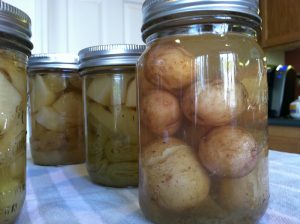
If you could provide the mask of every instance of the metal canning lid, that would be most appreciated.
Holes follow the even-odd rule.
[[[27,14],[15,7],[0,0],[0,45],[14,48],[23,52],[29,55],[31,50],[33,46],[30,40],[31,34],[31,22],[30,18]]]
[[[114,44],[110,45],[102,45],[90,47],[83,49],[79,52],[79,69],[81,70],[87,68],[102,66],[115,66],[132,65],[136,65],[138,59],[145,49],[145,45],[125,44]]]
[[[261,21],[259,14],[259,0],[174,0],[146,0],[143,5],[142,9],[143,13],[143,24],[142,29],[143,35],[144,37],[146,32],[148,37],[149,33],[149,30],[157,28],[161,22],[165,24],[172,21],[173,22],[177,19],[185,19],[192,23],[196,21],[191,18],[193,17],[199,17],[203,15],[208,16],[208,15],[217,16],[214,18],[224,22],[231,16],[237,15],[241,18],[248,19],[252,22],[256,23],[255,26],[260,25]],[[229,14],[228,18],[226,18],[225,14]]]
[[[28,63],[27,69],[29,72],[37,70],[50,69],[72,70],[76,71],[77,69],[78,71],[78,56],[73,54],[34,54],[29,58]]]

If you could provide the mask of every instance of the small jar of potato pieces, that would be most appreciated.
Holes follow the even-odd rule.
[[[136,63],[146,46],[136,45],[101,45],[84,49],[79,52],[80,74],[83,78],[84,85],[85,131],[85,138],[87,157],[86,163],[89,175],[92,181],[98,184],[113,187],[122,187],[137,186],[138,182],[138,146],[136,100]]]
[[[31,20],[24,12],[6,3],[0,1],[0,223],[5,224],[14,223],[18,216],[23,205],[25,197],[26,171],[26,107],[27,103],[26,76],[26,65],[33,46],[30,40],[31,34]]]
[[[165,0],[146,0],[143,6],[143,17],[142,36],[148,47],[138,61],[138,94],[140,137],[140,165],[139,198],[141,208],[146,218],[156,223],[225,224],[242,223],[255,223],[265,212],[269,197],[268,174],[267,115],[267,91],[266,68],[263,52],[257,43],[256,36],[260,27],[261,19],[258,14],[258,0],[218,0],[210,1],[188,0],[169,1]]]
[[[69,54],[36,54],[29,58],[28,68],[30,99],[30,124],[29,135],[31,152],[34,163],[40,165],[47,165],[51,166],[83,163],[85,159],[83,132],[83,110],[82,87],[82,82],[78,72],[78,56]]]

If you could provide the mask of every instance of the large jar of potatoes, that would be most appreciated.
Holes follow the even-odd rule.
[[[85,155],[83,133],[83,110],[82,87],[82,82],[78,72],[78,56],[70,54],[36,54],[29,58],[28,68],[30,99],[30,124],[29,135],[31,152],[34,163],[40,165],[47,165],[51,166],[83,163],[85,160]]]
[[[136,100],[136,63],[146,46],[136,45],[101,45],[84,49],[79,52],[80,68],[80,73],[83,78],[84,83],[85,133],[85,140],[87,156],[86,166],[91,180],[97,184],[114,187],[126,187],[138,185],[138,146]]]
[[[26,65],[33,46],[30,41],[31,33],[31,22],[29,17],[22,11],[10,5],[0,1],[0,224],[9,224],[15,222],[23,205],[25,197],[26,173],[26,100],[27,93],[26,88]]]
[[[256,223],[265,212],[269,197],[268,174],[267,115],[267,91],[266,68],[263,52],[255,40],[261,21],[258,13],[258,0],[216,0],[212,1],[186,0],[171,1],[165,0],[146,0],[143,6],[143,19],[142,34],[147,46],[138,63],[138,93],[140,142],[139,199],[144,216],[155,223],[190,224],[236,224]]]

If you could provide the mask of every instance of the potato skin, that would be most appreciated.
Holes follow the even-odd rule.
[[[222,207],[228,211],[241,213],[245,213],[251,216],[260,216],[265,210],[268,202],[269,196],[269,189],[268,166],[268,160],[266,156],[262,153],[259,159],[255,168],[252,172],[245,176],[240,178],[224,178],[220,181],[219,186],[218,197],[218,201]]]
[[[173,134],[179,129],[181,122],[181,118],[182,116],[178,100],[171,94],[165,91],[153,90],[147,95],[143,97],[141,104],[141,120],[144,126],[150,129],[154,133],[161,136],[168,136]]]
[[[255,166],[257,161],[257,157],[258,149],[257,144],[253,136],[248,132],[240,128],[229,126],[221,126],[223,127],[218,127],[209,132],[208,135],[201,139],[199,146],[198,154],[202,164],[213,174],[218,176],[236,178],[244,176],[251,172]]]
[[[162,46],[156,46],[151,49],[145,56],[145,74],[148,80],[155,85],[163,88],[170,91],[177,90],[183,88],[187,86],[193,82],[196,76],[194,69],[194,59],[192,55],[186,50],[181,46],[177,44],[170,44]]]
[[[192,209],[199,205],[209,194],[210,182],[205,170],[200,165],[195,154],[191,148],[181,141],[175,138],[171,138],[167,140],[157,140],[146,148],[144,150],[142,155],[143,177],[141,185],[148,194],[150,199],[164,209],[174,212],[181,212],[190,209]]]
[[[226,87],[223,81],[219,80],[214,80],[216,81],[209,82],[204,85],[199,82],[193,84],[185,91],[182,104],[184,114],[189,120],[198,124],[210,126],[220,126],[225,124],[229,122],[233,119],[237,117],[246,109],[246,105],[247,93],[243,85],[239,82],[235,82],[234,85]]]

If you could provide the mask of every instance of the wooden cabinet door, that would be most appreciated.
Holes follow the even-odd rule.
[[[296,45],[300,44],[300,0],[260,0],[260,4],[261,14],[263,21],[263,25],[262,38],[261,42],[263,47],[266,48],[278,46],[291,45]]]

